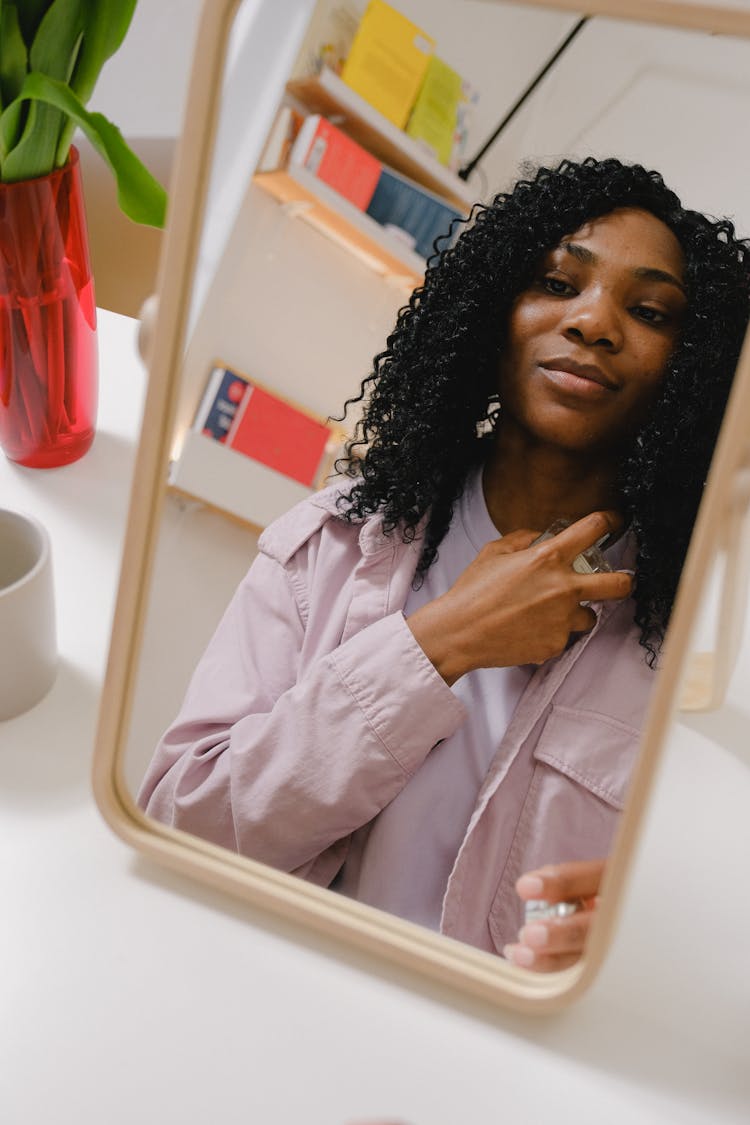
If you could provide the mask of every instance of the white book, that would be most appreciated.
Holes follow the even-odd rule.
[[[293,111],[289,105],[281,105],[269,134],[258,164],[257,171],[261,172],[274,171],[285,165],[285,152],[288,142],[292,121]]]
[[[299,130],[289,153],[289,164],[306,166],[309,158],[311,149],[314,143],[321,119],[321,114],[311,114],[305,118]],[[315,174],[316,168],[311,169]]]

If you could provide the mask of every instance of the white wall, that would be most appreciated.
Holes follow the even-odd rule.
[[[202,0],[138,0],[132,22],[121,48],[104,66],[89,107],[110,117],[127,136],[150,137],[173,137],[178,135],[182,126],[184,101]]]
[[[745,187],[750,169],[750,154],[741,142],[750,105],[750,46],[749,42],[653,27],[646,30],[632,23],[599,19],[589,23],[525,108],[512,136],[499,142],[494,167],[502,178],[528,153],[536,158],[555,156],[617,155],[658,169],[687,205],[706,212],[734,215],[743,229],[750,232],[750,201]]]

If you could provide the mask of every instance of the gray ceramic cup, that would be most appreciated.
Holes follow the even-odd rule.
[[[44,697],[54,682],[58,665],[54,596],[50,539],[44,527],[34,518],[6,509],[0,509],[0,720],[10,719],[30,709]]]

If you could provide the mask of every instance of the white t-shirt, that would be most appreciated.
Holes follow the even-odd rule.
[[[534,666],[475,670],[461,677],[451,688],[466,706],[467,718],[454,735],[436,746],[398,796],[372,821],[353,835],[349,854],[335,888],[363,902],[438,930],[446,886],[485,777]],[[489,516],[482,489],[481,468],[470,476],[446,535],[420,589],[411,591],[403,611],[406,617],[448,590],[485,544],[501,537]],[[402,844],[408,838],[414,843],[407,851]]]

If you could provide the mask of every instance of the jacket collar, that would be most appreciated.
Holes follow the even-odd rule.
[[[397,530],[386,534],[383,530],[383,519],[379,512],[362,519],[359,535],[359,547],[364,558],[372,558],[387,550],[392,550],[396,543],[402,542]],[[339,498],[348,494],[349,484],[333,484],[312,498],[311,502],[334,517],[341,518],[341,510],[338,505]],[[428,516],[426,515],[419,523],[412,543],[403,546],[412,546],[422,539]]]
[[[372,557],[394,546],[394,538],[399,539],[397,531],[386,534],[383,530],[381,513],[377,513],[367,517],[362,521],[359,536],[359,546],[364,557]],[[341,518],[341,510],[338,505],[339,499],[347,494],[350,484],[334,483],[311,498],[311,503],[334,517]],[[624,533],[624,542],[619,569],[634,572],[638,549],[637,537],[629,527]],[[426,513],[417,527],[412,545],[418,544],[423,537],[430,513]]]

